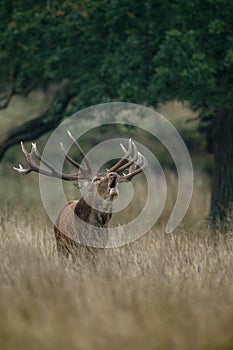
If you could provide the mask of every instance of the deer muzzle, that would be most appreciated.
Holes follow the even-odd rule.
[[[117,188],[111,188],[109,193],[111,193],[109,194],[113,197],[117,196],[119,192]]]
[[[109,192],[112,198],[113,197],[114,197],[118,195],[117,183],[118,175],[115,173],[111,173],[110,175],[109,173],[109,177],[111,181],[109,187],[110,187],[110,191]]]

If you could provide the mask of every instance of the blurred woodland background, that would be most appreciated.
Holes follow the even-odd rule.
[[[99,103],[115,101],[126,101],[151,106],[158,109],[160,105],[174,100],[182,102],[196,114],[186,111],[175,103],[165,115],[176,123],[177,116],[180,131],[191,151],[200,154],[201,163],[200,167],[211,172],[212,182],[212,190],[210,216],[213,222],[223,221],[230,208],[233,199],[232,158],[233,149],[232,132],[233,128],[232,107],[232,79],[233,49],[232,20],[233,6],[226,1],[146,1],[142,4],[131,1],[33,1],[1,1],[0,20],[0,43],[1,47],[0,64],[1,108],[0,158],[14,160],[13,151],[5,152],[20,141],[35,140],[51,131],[64,119],[80,109]],[[196,123],[184,124],[189,115],[196,115]],[[212,166],[206,151],[212,153]]]
[[[0,217],[0,348],[5,350],[20,349],[130,349],[200,349],[233,350],[232,314],[233,294],[232,286],[233,274],[232,223],[231,214],[233,198],[233,2],[225,0],[147,0],[140,2],[128,0],[0,0],[0,202],[2,207]],[[113,137],[146,138],[147,145],[157,157],[165,173],[168,185],[168,194],[165,208],[157,225],[145,237],[131,245],[114,250],[104,250],[93,256],[82,250],[75,264],[57,259],[52,226],[42,207],[37,174],[22,176],[13,172],[12,167],[24,162],[19,143],[36,141],[41,151],[52,132],[62,121],[81,109],[97,104],[116,101],[137,103],[157,110],[174,124],[184,140],[192,158],[195,176],[194,191],[189,210],[182,224],[172,236],[165,236],[163,228],[176,199],[177,183],[176,169],[169,155],[154,138],[135,129],[118,127]],[[127,209],[114,217],[113,224],[125,223],[140,211],[147,192],[142,178],[135,181],[135,198]],[[112,133],[107,127],[87,133],[79,140],[86,152]],[[71,184],[65,184],[68,199],[78,198],[77,190]]]

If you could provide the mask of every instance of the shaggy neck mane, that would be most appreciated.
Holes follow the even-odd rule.
[[[74,213],[82,220],[92,225],[99,227],[107,227],[108,223],[110,220],[112,216],[112,202],[106,202],[100,200],[96,201],[93,195],[88,195],[88,201],[86,202],[84,197],[81,198],[76,205]],[[91,207],[88,203],[93,203],[94,208]]]

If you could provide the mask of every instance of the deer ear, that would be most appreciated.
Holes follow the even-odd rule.
[[[80,179],[76,181],[71,182],[73,183],[75,187],[82,189],[84,189],[89,188],[90,184],[90,181],[86,179]]]
[[[98,176],[94,176],[92,180],[93,181],[91,182],[96,184],[100,182],[100,177]]]

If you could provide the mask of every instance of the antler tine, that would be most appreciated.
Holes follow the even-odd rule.
[[[110,172],[117,171],[118,173],[118,168],[121,166],[125,159],[126,159],[130,156],[132,151],[132,146],[133,148],[132,143],[133,143],[131,137],[128,142],[128,150],[126,150],[124,146],[120,143],[120,145],[122,149],[125,154],[123,156],[118,162],[109,169],[108,168],[108,172]]]
[[[65,152],[62,142],[60,142],[60,146],[63,153],[66,159],[73,165],[82,171],[85,171],[85,169],[77,162],[73,159]]]
[[[133,154],[132,158],[130,155],[129,160],[129,161],[118,169],[117,170],[118,173],[120,173],[126,169],[131,166],[137,161],[138,157],[138,151],[136,146],[134,142],[132,141]],[[121,149],[126,149],[123,147],[125,146],[121,145],[123,148]]]
[[[87,179],[87,176],[85,175],[81,176],[80,172],[78,172],[71,174],[65,174],[60,172],[51,164],[44,158],[43,158],[39,152],[36,144],[32,144],[34,149],[35,149],[35,153],[38,159],[46,166],[51,170],[54,175],[58,175],[54,177],[58,177],[61,178],[64,180],[70,180],[72,181],[80,179]],[[77,166],[80,170],[84,172],[85,170],[79,163],[75,162],[72,158],[65,154],[66,156],[67,159],[73,163],[77,164]],[[63,147],[62,148],[64,151]],[[65,153],[65,151],[63,152]]]
[[[67,132],[69,136],[72,140],[74,144],[83,158],[85,164],[87,168],[87,171],[91,173],[92,173],[92,170],[90,161],[86,155],[85,154],[81,147],[77,141],[73,136],[69,130],[67,130]]]
[[[148,163],[145,157],[139,152],[137,152],[138,156],[138,158],[134,163],[129,169],[129,170],[128,174],[124,174],[124,175],[120,177],[120,182],[129,181],[131,181],[134,176],[142,172],[148,165]]]
[[[37,153],[38,151],[35,144],[32,144],[31,152],[29,153],[24,146],[23,142],[21,142],[21,147],[22,151],[24,154],[28,164],[29,164],[29,167],[27,168],[23,168],[21,164],[19,164],[19,168],[14,167],[12,168],[20,173],[27,174],[33,171],[49,176],[53,176],[52,172],[49,171],[44,169],[40,169],[40,167],[36,164],[34,160],[34,156],[37,156]]]
[[[41,162],[53,172],[51,173],[59,173],[59,171],[51,164],[44,158],[41,155],[37,147],[36,143],[32,143],[32,152],[33,150],[36,156],[39,160]]]
[[[137,167],[137,166],[141,168],[143,168],[147,166],[148,164],[148,163],[145,157],[139,152],[138,153],[138,158],[136,162],[129,168],[129,173],[131,173],[138,168]]]
[[[51,164],[44,158],[41,155],[37,148],[36,144],[32,143],[32,148],[30,154],[25,148],[23,142],[21,142],[21,147],[26,159],[29,166],[28,168],[23,168],[21,164],[20,163],[18,168],[14,167],[12,168],[15,170],[19,172],[20,173],[27,174],[33,171],[51,177],[59,178],[64,180],[75,181],[81,178],[87,178],[87,176],[80,176],[79,173],[70,174],[66,174],[59,171]],[[49,170],[40,167],[35,161],[34,156],[49,169]]]
[[[18,172],[23,174],[27,174],[31,172],[33,170],[30,168],[26,168],[28,169],[22,168],[24,167],[20,164],[19,164],[17,169],[17,167],[13,167],[14,170]]]

